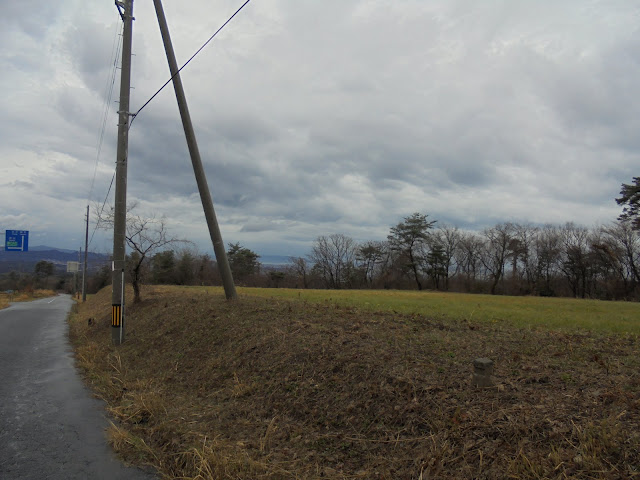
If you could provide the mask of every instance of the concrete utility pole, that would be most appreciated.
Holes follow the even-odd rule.
[[[79,298],[79,292],[77,279],[78,273],[78,269],[77,266],[74,272],[74,298]],[[82,254],[82,247],[80,247],[78,251],[78,260],[77,264],[79,267]]]
[[[83,267],[82,288],[82,302],[85,303],[86,299],[87,273],[88,269],[87,263],[88,259],[88,242],[89,220],[89,205],[87,205],[86,222],[85,242],[84,261]]]
[[[119,110],[115,197],[114,220],[112,288],[112,341],[114,345],[119,345],[125,340],[124,317],[125,296],[124,291],[126,213],[127,165],[128,147],[130,87],[133,15],[133,0],[124,0],[115,2],[124,23]]]
[[[217,262],[227,299],[235,299],[237,296],[228,259],[215,213],[213,203],[203,167],[181,80],[162,4],[160,0],[154,0],[154,4],[164,45],[176,96],[195,175]]]

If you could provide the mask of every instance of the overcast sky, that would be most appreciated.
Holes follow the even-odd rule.
[[[262,254],[304,255],[318,234],[344,233],[358,240],[384,239],[392,225],[414,212],[428,214],[430,219],[476,230],[504,221],[558,224],[571,221],[588,226],[614,221],[621,209],[614,202],[621,184],[640,174],[640,0],[362,0],[253,0],[181,73],[224,241],[238,242]],[[114,171],[119,70],[98,156],[105,105],[114,71],[113,52],[122,23],[112,0],[0,1],[0,106],[0,229],[30,229],[30,243],[77,249],[83,242],[85,205],[103,203]],[[168,87],[139,114],[130,131],[128,199],[139,203],[139,212],[166,216],[171,231],[195,242],[203,253],[211,248],[172,86]],[[151,0],[135,0],[131,110],[136,111],[170,76]],[[165,0],[165,9],[179,64],[184,63],[244,0]],[[90,249],[108,253],[112,246],[109,237],[97,234]]]

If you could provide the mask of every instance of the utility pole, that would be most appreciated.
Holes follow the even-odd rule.
[[[78,274],[78,268],[76,268],[74,272],[74,298],[79,298],[79,294],[77,278]],[[79,267],[82,254],[82,247],[79,247],[78,254],[78,260],[77,264]]]
[[[87,279],[88,263],[87,265],[88,257],[88,242],[89,220],[89,205],[87,205],[86,222],[85,242],[84,261],[83,267],[82,286],[82,300],[83,304],[86,301]]]
[[[119,11],[124,24],[123,34],[122,61],[120,91],[116,173],[113,249],[112,278],[112,341],[114,345],[119,345],[125,340],[124,317],[125,296],[124,281],[125,264],[126,204],[128,139],[130,113],[129,111],[132,43],[133,11],[133,0],[116,0],[115,4]]]
[[[154,0],[154,4],[170,70],[188,147],[209,231],[227,299],[235,299],[237,296],[229,263],[214,209],[213,203],[201,159],[182,83],[161,0]]]

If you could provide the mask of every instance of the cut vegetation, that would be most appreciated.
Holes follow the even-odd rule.
[[[116,349],[110,345],[110,291],[103,290],[73,314],[70,331],[79,364],[96,393],[106,401],[115,423],[108,433],[113,446],[129,462],[153,465],[166,478],[228,479],[405,479],[586,478],[611,479],[640,477],[640,365],[638,333],[593,333],[585,330],[557,331],[546,328],[523,328],[509,322],[477,320],[474,316],[448,317],[443,313],[433,317],[401,310],[357,305],[359,292],[351,292],[353,304],[258,297],[244,292],[236,303],[204,289],[149,286],[142,303],[128,307],[127,343]],[[494,387],[471,388],[472,359],[486,356],[494,361]]]

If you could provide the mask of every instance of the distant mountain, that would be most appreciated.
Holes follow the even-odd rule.
[[[32,251],[42,252],[43,251],[50,251],[54,250],[66,253],[76,253],[77,255],[77,250],[64,249],[62,248],[39,245],[37,246],[29,246],[29,250]]]
[[[262,265],[269,266],[277,266],[286,265],[290,263],[290,258],[292,258],[288,256],[272,255],[261,255],[258,260]]]
[[[67,264],[68,261],[83,261],[84,254],[80,260],[78,257],[78,251],[48,246],[39,245],[37,246],[29,246],[29,251],[25,252],[21,252],[5,251],[2,245],[0,248],[0,274],[6,273],[12,271],[27,273],[33,272],[37,263],[44,260],[54,264],[58,273],[66,272]],[[278,269],[283,268],[290,264],[290,256],[278,255],[261,255],[259,261],[264,267]],[[90,270],[96,270],[110,262],[110,256],[105,254],[101,254],[89,252],[88,257],[88,265]]]
[[[0,274],[15,271],[26,273],[30,273],[34,271],[36,264],[40,261],[47,261],[53,263],[59,273],[66,272],[67,264],[68,261],[79,261],[78,252],[76,251],[43,246],[30,247],[28,252],[20,252],[6,251],[0,248]],[[88,252],[88,268],[95,271],[111,260],[109,255]],[[79,260],[84,261],[84,256]]]

